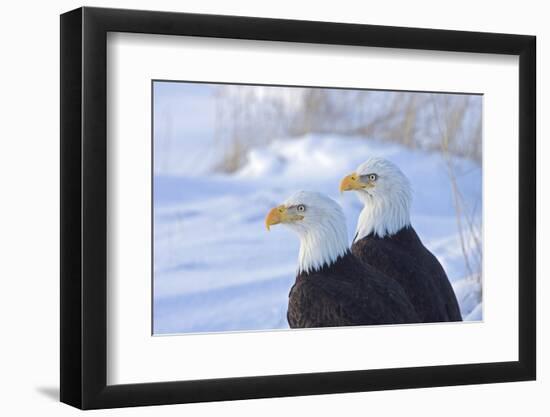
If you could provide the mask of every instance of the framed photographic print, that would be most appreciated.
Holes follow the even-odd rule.
[[[531,36],[84,7],[61,15],[61,401],[85,409],[531,380],[536,376],[535,38]]]

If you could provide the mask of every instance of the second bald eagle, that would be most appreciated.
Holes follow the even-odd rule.
[[[357,225],[357,232],[351,249],[358,258],[397,280],[406,292],[422,322],[462,321],[461,314],[455,294],[443,268],[436,258],[422,243],[410,222],[411,187],[408,180],[398,167],[389,161],[379,158],[371,158],[359,166],[356,171],[345,177],[340,184],[340,191],[355,191],[364,207],[360,214]]]

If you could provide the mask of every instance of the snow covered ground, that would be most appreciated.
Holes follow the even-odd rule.
[[[342,204],[348,220],[349,240],[353,237],[357,218],[361,207],[353,193],[338,194],[338,185],[341,178],[370,156],[378,156],[390,159],[398,165],[410,179],[414,189],[412,222],[424,243],[439,259],[451,280],[466,320],[481,320],[481,285],[468,275],[461,249],[450,183],[441,154],[415,151],[400,146],[363,139],[325,135],[313,135],[300,138],[276,141],[265,147],[250,151],[245,166],[233,175],[211,174],[202,169],[170,175],[154,172],[154,334],[162,334],[279,329],[287,328],[286,311],[289,290],[294,281],[298,248],[297,237],[283,227],[273,227],[270,233],[266,231],[263,221],[268,209],[283,202],[294,191],[302,189],[321,191]],[[470,161],[455,160],[458,186],[468,208],[481,214],[481,168]]]

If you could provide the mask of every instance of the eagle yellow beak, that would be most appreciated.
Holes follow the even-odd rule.
[[[369,185],[360,181],[359,176],[355,171],[342,179],[339,188],[340,192],[355,190],[360,190],[366,188]]]
[[[287,220],[287,208],[283,205],[279,206],[271,209],[266,216],[265,221],[266,227],[269,232],[270,226],[281,223]]]

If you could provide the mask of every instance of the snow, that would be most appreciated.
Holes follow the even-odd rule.
[[[218,162],[217,155],[209,151],[214,143],[214,130],[206,127],[214,125],[216,114],[215,102],[211,99],[215,90],[213,86],[204,84],[156,82],[154,95],[155,99],[153,125],[155,141],[154,164],[154,173],[159,174],[169,172],[173,175],[194,175],[207,172],[211,166]]]
[[[294,282],[299,239],[284,227],[274,227],[267,233],[263,222],[268,209],[283,202],[292,192],[300,189],[315,190],[326,194],[341,204],[347,216],[349,239],[352,239],[361,205],[353,193],[339,194],[338,185],[341,178],[370,156],[386,157],[399,166],[411,181],[414,191],[412,222],[424,243],[438,258],[447,272],[459,300],[463,316],[467,320],[482,320],[481,285],[466,268],[460,244],[454,206],[445,162],[440,154],[417,151],[375,140],[331,135],[310,135],[299,138],[282,139],[248,152],[246,165],[233,174],[214,174],[206,165],[215,158],[197,160],[198,171],[189,168],[189,157],[183,155],[182,164],[187,166],[177,175],[163,175],[161,170],[154,172],[154,334],[287,329],[286,312],[289,290]],[[477,228],[481,217],[481,168],[472,161],[454,159],[459,189],[469,210],[475,210]]]

